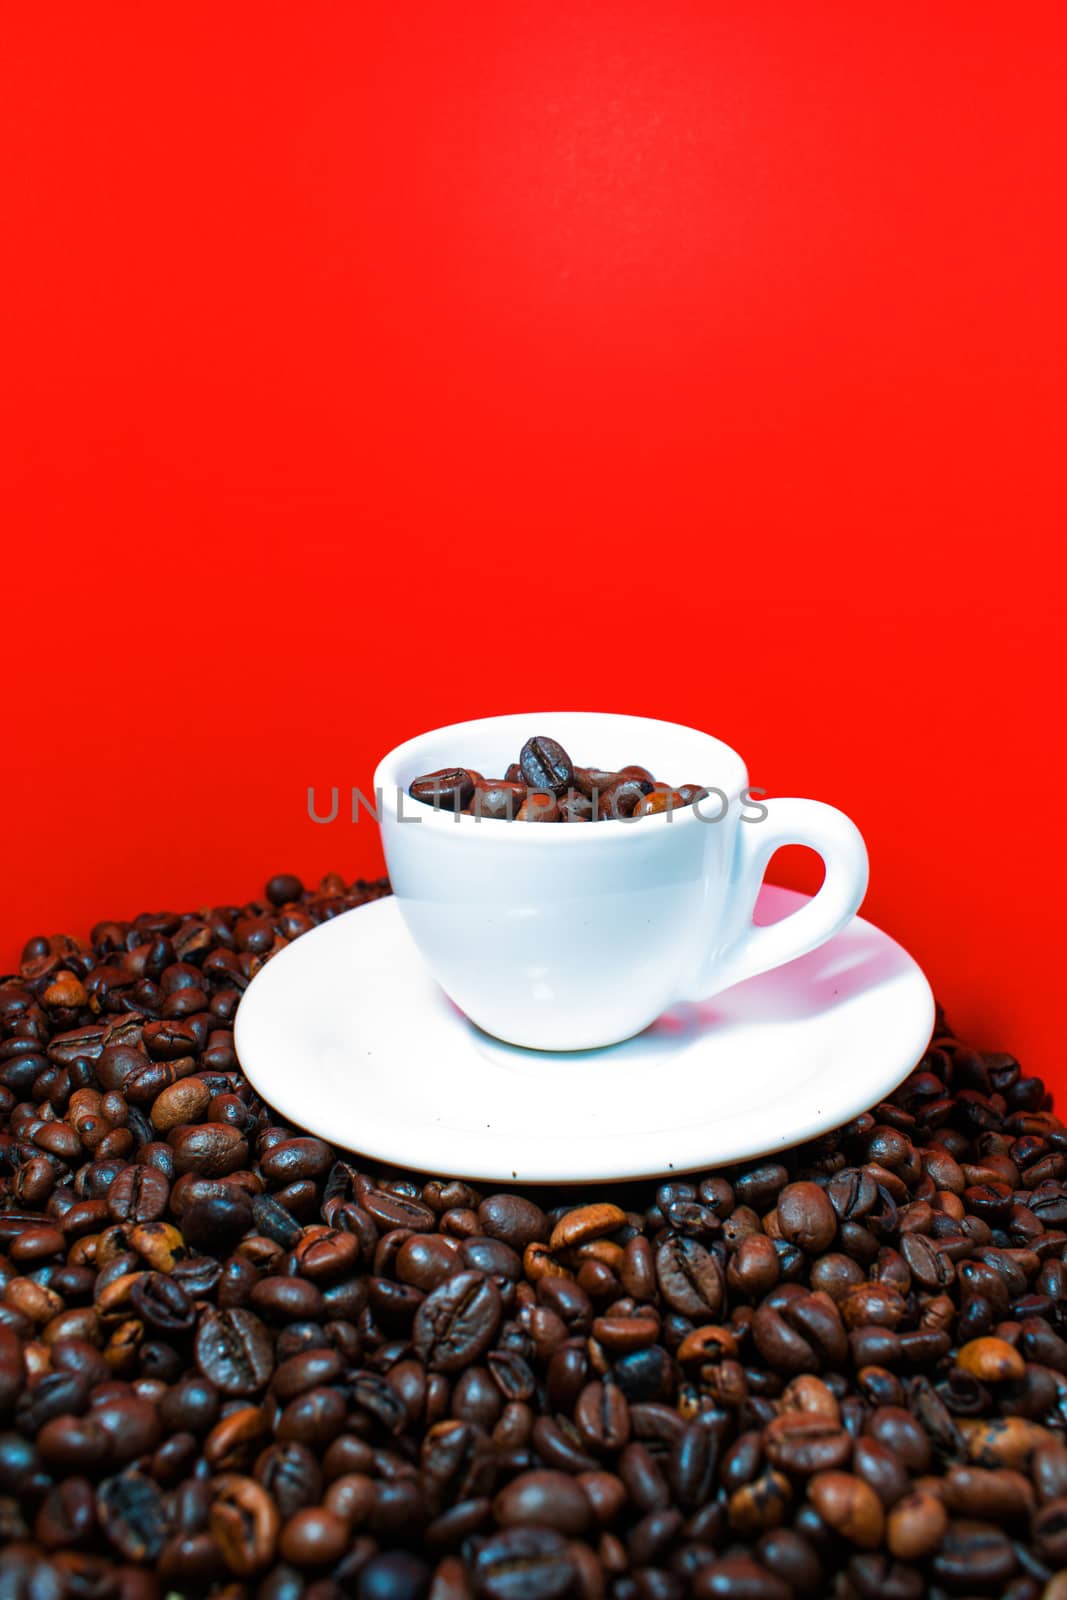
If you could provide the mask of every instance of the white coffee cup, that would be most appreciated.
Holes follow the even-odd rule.
[[[374,774],[387,867],[400,912],[438,983],[468,1018],[488,1033],[518,1045],[557,1052],[610,1045],[636,1034],[676,1002],[705,1000],[734,984],[808,953],[837,934],[857,912],[866,891],[869,861],[860,831],[841,811],[819,801],[790,798],[747,800],[749,779],[740,755],[708,733],[663,721],[608,713],[542,711],[468,721],[432,730],[391,750]],[[636,762],[668,782],[702,784],[713,793],[697,807],[597,824],[545,824],[487,819],[435,809],[407,796],[412,779],[442,768],[466,767],[500,778],[528,738],[539,733],[560,741],[576,764],[610,770]],[[788,843],[810,846],[825,862],[825,880],[816,895],[796,912],[768,927],[753,924],[753,911],[766,866],[775,850]]]

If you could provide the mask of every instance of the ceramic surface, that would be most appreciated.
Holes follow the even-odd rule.
[[[346,913],[297,940],[266,964],[247,990],[236,1017],[236,1044],[243,1068],[258,1091],[291,1122],[374,1161],[496,1182],[584,1182],[711,1168],[780,1149],[838,1125],[887,1097],[921,1057],[933,1028],[934,1002],[924,974],[902,947],[860,917],[815,952],[727,990],[711,1002],[674,1007],[638,1036],[612,1047],[568,1054],[544,1053],[507,1045],[479,1030],[446,998],[421,961],[393,897]],[[775,926],[803,909],[805,896],[768,885],[761,893],[756,915]]]
[[[547,711],[483,719],[434,730],[394,749],[374,774],[387,866],[398,906],[423,957],[442,987],[465,1014],[494,1036],[541,1050],[569,1050],[607,1045],[635,1035],[678,1001],[702,1001],[755,974],[803,955],[837,934],[860,907],[867,884],[867,855],[859,830],[841,811],[817,801],[788,798],[743,804],[749,780],[741,756],[700,730],[651,719],[603,713]],[[580,825],[509,823],[438,811],[405,795],[412,778],[445,767],[468,766],[501,777],[528,737],[539,732],[559,739],[576,762],[610,769],[634,761],[674,783],[701,783],[717,792],[699,806],[640,819]],[[827,874],[819,893],[774,929],[753,928],[752,913],[766,866],[778,846],[806,844],[823,856]]]

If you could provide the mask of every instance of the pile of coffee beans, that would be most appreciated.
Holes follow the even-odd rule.
[[[1066,1600],[1067,1576],[1067,1135],[1041,1083],[1007,1054],[978,1052],[940,1025],[925,1058],[891,1099],[820,1141],[727,1171],[594,1190],[521,1192],[374,1167],[282,1122],[243,1079],[232,1045],[233,1018],[250,978],[286,942],[386,888],[326,879],[316,893],[281,875],[252,904],[99,923],[85,948],[69,937],[34,937],[0,997],[0,1598],[122,1600],[211,1595],[231,1600],[730,1600],[921,1600],[922,1595]]]
[[[543,822],[580,822],[637,819],[651,814],[668,813],[697,803],[710,793],[704,786],[688,783],[676,786],[657,780],[644,766],[628,765],[616,770],[575,766],[562,744],[547,736],[533,736],[523,746],[518,761],[509,766],[503,778],[487,778],[472,768],[446,768],[415,778],[409,786],[409,796],[425,804],[486,819]]]

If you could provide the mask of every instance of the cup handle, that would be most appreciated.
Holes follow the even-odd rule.
[[[865,896],[869,875],[868,856],[861,832],[845,814],[826,803],[801,798],[781,798],[762,801],[768,815],[759,821],[740,820],[729,893],[734,908],[728,927],[734,930],[728,940],[708,953],[702,974],[683,998],[690,1001],[703,1000],[743,980],[809,953],[839,933],[857,912]],[[822,885],[811,901],[770,926],[756,926],[752,918],[765,870],[776,849],[787,844],[802,844],[815,850],[823,859],[826,874]]]

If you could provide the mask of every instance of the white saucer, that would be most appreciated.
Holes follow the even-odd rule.
[[[706,1003],[670,1011],[638,1037],[608,1048],[562,1054],[536,1052],[500,1042],[476,1029],[448,1000],[425,969],[391,897],[343,914],[296,940],[266,964],[250,986],[237,1012],[235,1038],[242,1067],[258,1092],[290,1122],[380,1162],[468,1178],[539,1183],[634,1178],[720,1166],[788,1147],[840,1124],[883,1100],[917,1064],[932,1034],[935,1006],[928,981],[912,958],[888,936],[861,918],[817,952],[736,986]],[[757,922],[775,922],[806,897],[765,885],[759,900]]]

